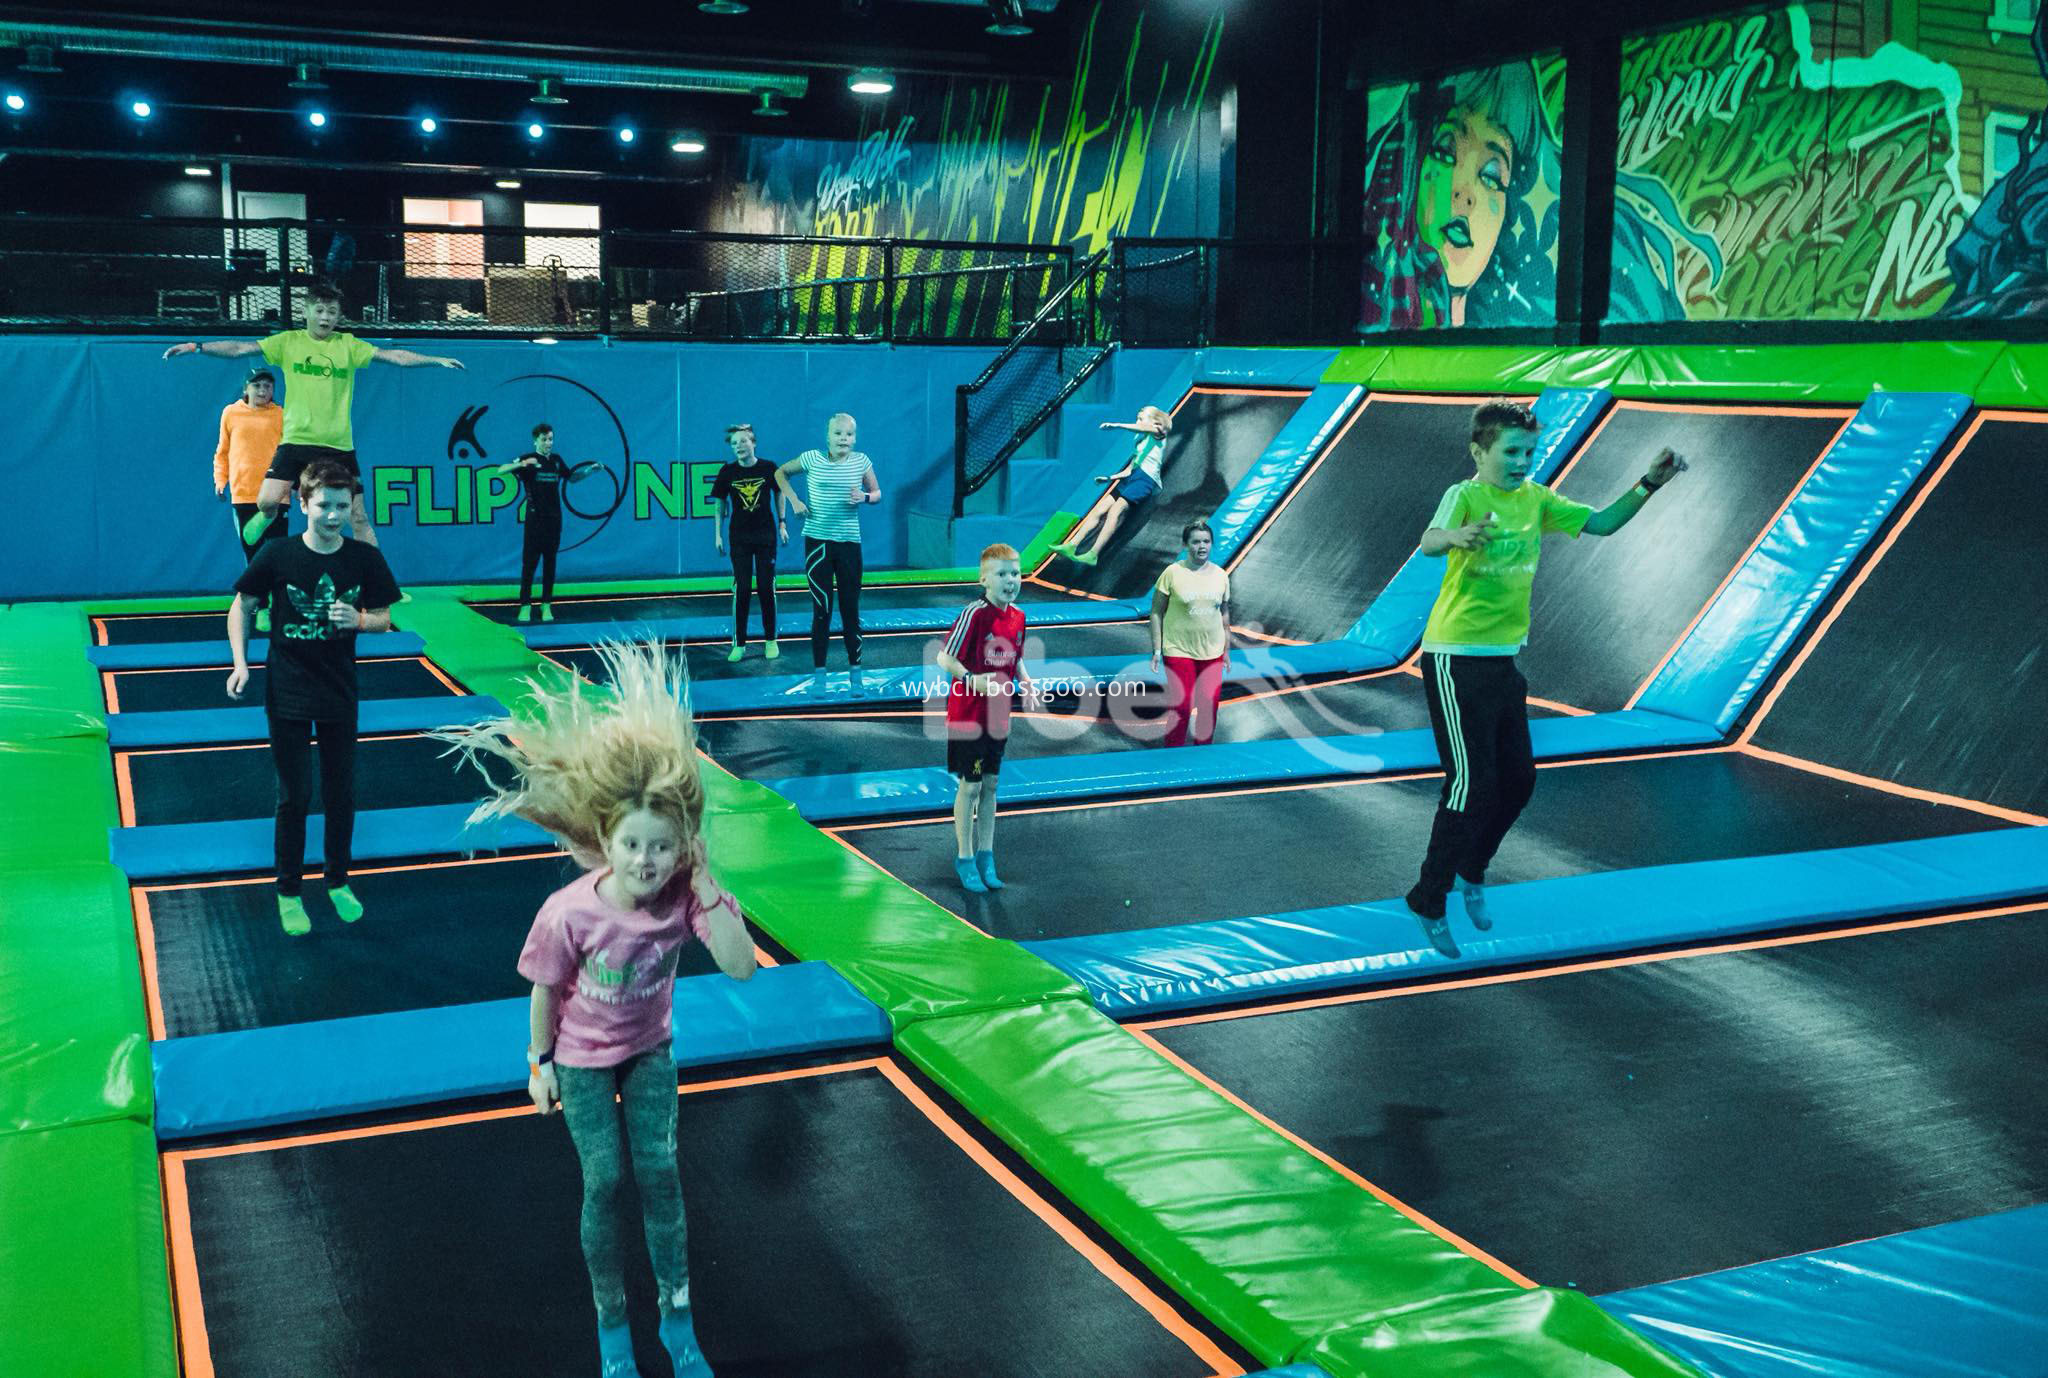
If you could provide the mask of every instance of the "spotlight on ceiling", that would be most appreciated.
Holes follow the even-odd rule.
[[[322,90],[329,89],[323,78],[321,66],[313,62],[301,62],[294,65],[294,76],[288,83],[289,89],[304,90]]]
[[[151,103],[146,100],[136,99],[129,104],[128,110],[135,119],[144,120],[151,118],[154,112]]]
[[[632,144],[637,138],[636,130],[628,125],[617,130],[617,137],[622,144]]]
[[[752,113],[758,117],[777,118],[786,117],[790,112],[779,103],[779,94],[771,89],[764,89],[758,93],[759,103]]]
[[[895,89],[895,81],[891,73],[877,68],[863,68],[852,73],[848,78],[848,89],[857,94],[868,95],[887,95]]]
[[[704,137],[701,133],[686,130],[676,132],[672,137],[668,147],[677,154],[695,154],[704,152],[707,145]]]
[[[544,126],[538,122],[532,122],[527,125],[525,130],[527,137],[531,140],[538,140],[542,138],[545,132]]]
[[[529,98],[529,102],[538,105],[558,106],[568,104],[568,98],[562,93],[563,83],[562,78],[550,76],[537,78],[535,91]]]
[[[1015,37],[1029,36],[1034,32],[1031,25],[1026,21],[1023,0],[984,0],[991,19],[984,32],[994,36]]]
[[[207,165],[186,165],[183,169],[185,176],[199,178],[210,178],[213,174],[213,169]]]
[[[419,129],[426,134],[434,134],[438,129],[438,122],[434,117],[426,116],[419,119]]]
[[[27,104],[26,98],[19,92],[8,91],[4,98],[4,105],[9,112],[18,113],[25,111]]]
[[[748,13],[749,5],[742,0],[701,0],[697,7],[699,11],[708,14],[724,16],[732,16]]]
[[[63,69],[56,63],[56,51],[53,46],[45,44],[28,44],[25,49],[25,57],[19,66],[20,71],[35,74],[60,74]]]
[[[305,117],[308,124],[315,129],[321,129],[327,126],[328,117],[324,111],[318,109],[314,109],[307,112]]]
[[[516,190],[521,188],[523,184],[519,179],[504,178],[495,180],[494,184],[496,188],[503,190]]]

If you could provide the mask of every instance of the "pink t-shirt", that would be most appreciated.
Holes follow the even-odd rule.
[[[556,988],[561,1000],[554,1058],[562,1065],[585,1068],[611,1068],[653,1047],[671,1035],[673,980],[682,949],[693,939],[707,940],[706,909],[695,899],[687,873],[680,870],[651,907],[625,911],[602,900],[596,887],[609,868],[592,871],[553,893],[540,908],[517,963],[520,974],[535,984]],[[721,903],[737,908],[730,896],[721,892]]]

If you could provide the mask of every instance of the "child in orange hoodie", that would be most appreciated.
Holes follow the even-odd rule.
[[[241,539],[241,530],[256,510],[259,489],[282,436],[283,408],[274,402],[275,377],[267,368],[256,368],[247,375],[241,399],[223,408],[213,466],[215,494],[232,504],[246,564],[251,561],[263,542],[287,536],[287,522],[273,522],[255,544]],[[268,631],[268,611],[256,612],[256,630]]]

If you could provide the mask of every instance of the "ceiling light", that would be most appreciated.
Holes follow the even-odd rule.
[[[765,89],[759,92],[759,104],[752,113],[758,117],[780,118],[788,115],[789,111],[779,104],[779,97],[777,91]]]
[[[304,90],[322,90],[329,89],[323,78],[321,66],[313,62],[301,62],[294,65],[294,76],[288,83],[289,89]]]
[[[56,51],[52,46],[43,44],[28,44],[26,48],[26,56],[18,69],[24,72],[38,74],[59,74],[63,70],[56,62]]]
[[[523,184],[519,179],[497,179],[494,184],[498,189],[507,190],[513,190],[520,189]]]
[[[317,109],[307,112],[306,119],[309,125],[316,129],[324,128],[328,122],[328,117],[323,111]]]
[[[619,128],[617,135],[620,142],[624,144],[630,144],[634,142],[637,136],[635,131],[631,126]]]
[[[895,82],[892,74],[881,69],[863,68],[852,73],[848,79],[848,89],[855,93],[866,95],[887,95],[895,89]]]
[[[545,335],[533,338],[532,342],[539,345],[553,345],[559,343],[558,338],[550,335]]]
[[[984,31],[993,36],[1016,37],[1029,36],[1034,32],[1030,24],[1025,21],[1023,0],[985,0],[991,21]]]
[[[526,136],[532,140],[538,140],[543,137],[545,130],[543,125],[538,122],[531,122],[526,127]]]
[[[27,103],[25,97],[19,93],[10,91],[4,96],[4,103],[7,110],[16,113],[24,111]]]
[[[529,98],[530,103],[541,105],[564,105],[568,103],[568,98],[562,94],[562,78],[549,76],[537,78],[536,91]]]
[[[749,5],[742,0],[701,0],[697,7],[699,11],[708,14],[724,16],[732,16],[748,13]]]
[[[183,170],[185,175],[192,177],[204,178],[213,176],[213,171],[210,167],[202,165],[186,165]]]
[[[680,154],[695,154],[705,151],[706,143],[703,135],[693,131],[680,131],[673,135],[669,146],[673,152]]]
[[[419,128],[423,133],[432,134],[438,130],[438,121],[434,118],[429,116],[419,119]]]
[[[153,107],[148,101],[138,99],[131,102],[129,106],[129,111],[135,118],[145,120],[151,118],[153,111]]]

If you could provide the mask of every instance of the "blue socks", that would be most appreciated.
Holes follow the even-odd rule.
[[[974,858],[956,857],[954,866],[962,887],[970,893],[979,894],[987,893],[989,888],[984,882]]]
[[[704,1357],[695,1335],[690,1311],[682,1310],[665,1313],[661,1320],[659,1330],[660,1337],[674,1364],[674,1378],[712,1378],[712,1371]]]
[[[864,698],[866,694],[866,684],[860,667],[856,665],[849,668],[849,680],[852,696],[856,698]]]
[[[994,855],[991,850],[982,850],[975,853],[974,862],[980,877],[987,889],[991,891],[999,890],[1004,887],[996,871]]]
[[[630,1325],[623,1323],[615,1326],[598,1326],[601,1378],[638,1378],[639,1372],[634,1356]]]

